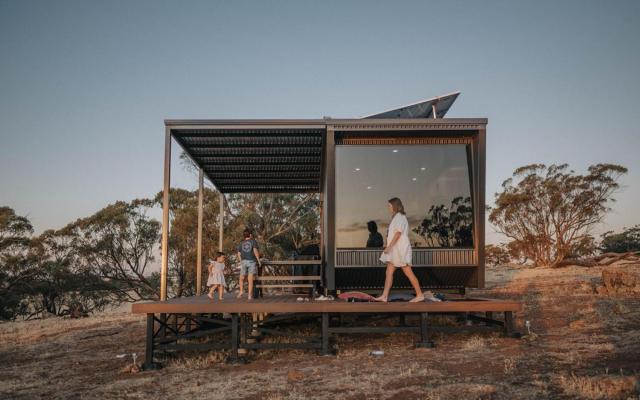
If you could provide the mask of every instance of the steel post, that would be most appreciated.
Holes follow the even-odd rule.
[[[165,133],[164,173],[163,194],[163,205],[162,228],[162,240],[161,271],[160,294],[160,300],[164,302],[167,298],[167,286],[168,264],[168,246],[169,224],[169,202],[171,155],[171,130],[167,126]]]
[[[423,311],[420,315],[420,342],[416,343],[416,347],[423,348],[430,348],[434,347],[434,343],[429,340],[428,333],[428,313]]]
[[[199,170],[199,179],[198,202],[198,211],[197,234],[197,257],[196,280],[196,296],[201,296],[202,280],[202,245],[203,223],[203,200],[204,172],[201,167]]]

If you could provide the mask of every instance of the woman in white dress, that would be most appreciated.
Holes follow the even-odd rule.
[[[417,278],[413,272],[411,267],[412,263],[412,251],[409,236],[409,226],[401,200],[394,197],[388,201],[388,207],[392,217],[388,230],[387,237],[387,244],[380,259],[382,262],[386,263],[386,276],[383,294],[376,298],[375,301],[387,302],[390,290],[393,283],[393,276],[396,268],[401,268],[403,272],[407,277],[412,285],[416,293],[416,297],[409,302],[420,302],[425,300],[424,296]]]

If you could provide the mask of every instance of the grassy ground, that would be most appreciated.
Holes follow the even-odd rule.
[[[143,353],[145,317],[124,312],[106,314],[78,320],[51,319],[0,324],[0,398],[104,398],[190,398],[199,397],[233,399],[480,399],[601,398],[638,399],[640,372],[640,297],[631,295],[600,294],[602,268],[523,269],[500,267],[487,272],[488,288],[477,294],[501,298],[519,299],[525,302],[525,311],[518,316],[518,329],[525,333],[524,321],[529,320],[533,334],[519,340],[501,337],[498,331],[470,332],[460,328],[452,333],[436,332],[433,336],[437,346],[433,349],[414,349],[415,336],[410,334],[340,336],[335,344],[337,356],[321,357],[310,351],[265,351],[249,354],[250,364],[229,366],[223,362],[225,354],[219,352],[188,354],[165,360],[163,369],[158,371],[130,373],[131,357],[117,358],[119,354]],[[458,323],[454,318],[440,317],[434,323],[450,326]],[[368,356],[373,349],[384,349],[384,357]]]

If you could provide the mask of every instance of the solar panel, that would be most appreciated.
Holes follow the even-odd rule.
[[[423,118],[434,118],[433,113],[433,107],[435,104],[436,114],[435,118],[443,118],[446,114],[461,92],[455,92],[453,93],[418,102],[398,108],[362,117],[364,119],[392,119],[396,118],[400,119]]]

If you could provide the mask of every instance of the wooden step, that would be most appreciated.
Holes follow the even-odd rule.
[[[256,287],[259,288],[312,288],[316,286],[313,284],[257,284]]]
[[[262,281],[276,281],[281,280],[292,281],[296,281],[317,280],[317,281],[321,280],[321,276],[260,276],[255,278],[257,279],[255,280]]]

